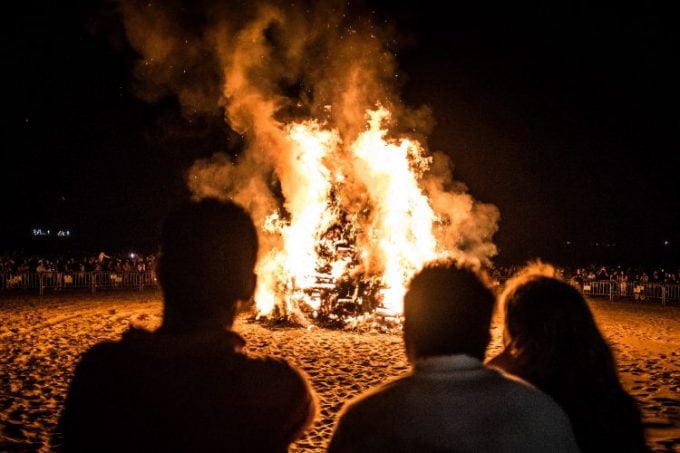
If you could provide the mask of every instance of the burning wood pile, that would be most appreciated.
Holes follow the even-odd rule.
[[[455,250],[449,250],[437,243],[437,237],[452,223],[449,213],[436,214],[425,191],[420,185],[433,160],[418,142],[407,138],[387,139],[388,130],[383,126],[391,114],[379,105],[366,113],[367,126],[348,147],[344,147],[340,132],[311,121],[285,126],[287,144],[282,151],[282,164],[279,168],[282,197],[272,213],[264,218],[262,236],[263,242],[269,245],[258,263],[259,286],[256,295],[257,306],[265,315],[301,321],[314,319],[326,324],[342,325],[364,314],[381,309],[395,316],[401,311],[401,302],[408,279],[428,261],[456,258]]]
[[[334,225],[326,231],[316,248],[318,259],[315,273],[310,285],[306,287],[297,287],[296,282],[291,282],[291,292],[281,295],[292,299],[288,306],[297,306],[308,319],[312,319],[325,326],[344,327],[348,324],[354,324],[363,317],[379,308],[382,302],[381,292],[385,288],[379,276],[372,276],[361,271],[361,261],[355,246],[356,234],[350,223]]]

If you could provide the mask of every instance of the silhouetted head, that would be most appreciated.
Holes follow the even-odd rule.
[[[552,266],[534,262],[508,281],[499,302],[504,315],[506,349],[504,353],[507,371],[522,377],[555,399],[570,418],[577,442],[583,451],[648,451],[639,411],[634,400],[623,388],[619,380],[612,351],[600,332],[586,301],[579,291],[561,279]]]
[[[256,278],[253,271],[256,262],[258,247],[257,233],[249,215],[237,204],[210,199],[186,204],[166,218],[163,227],[159,275],[165,298],[164,326],[189,326],[217,324],[230,326],[237,311],[238,300],[247,301],[252,297]]]
[[[467,268],[460,268],[453,264],[437,264],[426,267],[412,279],[404,300],[404,336],[409,359],[413,361],[418,358],[440,355],[466,354],[482,360],[490,338],[489,332],[495,297],[483,275]]]
[[[536,263],[528,266],[507,282],[499,304],[504,316],[504,340],[511,353],[519,362],[544,374],[554,372],[563,367],[570,367],[578,372],[587,373],[605,363],[613,368],[612,355],[595,322],[591,312],[585,300],[578,290],[561,279],[552,266],[540,263]]]

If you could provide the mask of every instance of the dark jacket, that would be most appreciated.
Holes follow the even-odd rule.
[[[120,341],[100,343],[85,353],[77,367],[55,437],[56,449],[66,451],[201,451],[286,451],[288,446],[310,423],[315,411],[314,395],[301,372],[283,360],[268,358],[251,358],[239,351],[246,342],[235,333],[226,330],[175,334],[153,333],[131,328]]]

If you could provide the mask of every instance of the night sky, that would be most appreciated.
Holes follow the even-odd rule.
[[[369,2],[360,7],[398,31],[395,45],[404,101],[413,106],[429,105],[436,124],[429,138],[429,149],[447,152],[453,158],[455,179],[466,183],[475,199],[498,206],[501,214],[500,228],[495,238],[500,250],[497,262],[520,262],[537,256],[560,263],[605,260],[613,264],[680,264],[680,174],[676,159],[680,146],[679,29],[671,8],[651,3],[603,8],[578,3],[452,6],[449,13],[435,2]],[[74,5],[27,1],[6,16],[10,36],[4,39],[5,117],[3,124],[5,142],[0,175],[3,198],[0,246],[5,251],[55,247],[55,243],[29,241],[31,228],[69,228],[74,236],[57,244],[60,249],[156,249],[161,218],[175,205],[189,197],[183,174],[196,158],[238,150],[239,140],[218,115],[186,119],[172,96],[150,104],[135,96],[134,64],[137,56],[127,43],[113,2],[85,2]]]

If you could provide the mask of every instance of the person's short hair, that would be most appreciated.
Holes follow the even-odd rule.
[[[224,202],[214,199],[206,199],[185,204],[167,217],[163,225],[159,275],[164,292],[166,306],[179,315],[194,318],[210,316],[228,304],[234,304],[246,290],[245,285],[252,281],[252,276],[257,257],[258,247],[257,233],[251,217],[241,206],[229,201]]]
[[[423,357],[439,355],[464,354],[483,359],[490,339],[490,324],[495,302],[495,296],[484,275],[471,269],[451,263],[440,263],[427,266],[412,279],[404,300],[404,331],[407,347],[412,349],[417,357]]]

